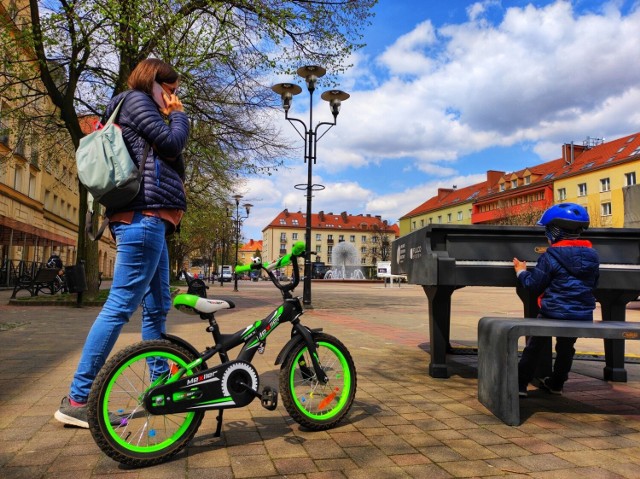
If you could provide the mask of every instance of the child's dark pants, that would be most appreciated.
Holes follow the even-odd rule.
[[[526,386],[533,380],[539,361],[541,354],[549,343],[551,338],[547,337],[529,337],[526,346],[523,351],[518,367],[520,390],[526,390]],[[556,337],[556,357],[550,382],[550,386],[555,390],[561,391],[564,383],[568,378],[568,374],[571,369],[575,352],[574,345],[578,338],[560,337]]]

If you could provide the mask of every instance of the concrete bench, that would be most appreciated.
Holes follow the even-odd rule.
[[[521,425],[518,389],[518,341],[521,336],[539,336],[593,338],[621,340],[631,340],[640,339],[640,323],[608,321],[574,321],[543,319],[484,317],[478,323],[478,397],[480,402],[507,425]]]
[[[45,288],[49,288],[52,293],[54,289],[52,285],[58,275],[59,269],[57,268],[40,268],[37,272],[34,278],[24,277],[19,279],[14,288],[11,298],[12,299],[16,298],[16,294],[21,290],[27,290],[31,296],[37,296],[41,289]]]

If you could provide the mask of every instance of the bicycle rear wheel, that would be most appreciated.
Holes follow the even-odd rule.
[[[327,334],[321,333],[314,336],[319,362],[329,381],[325,384],[318,381],[313,367],[309,350],[304,342],[299,343],[286,358],[281,369],[279,384],[284,406],[292,418],[302,426],[316,431],[329,429],[339,423],[349,411],[354,401],[357,384],[356,371],[353,360],[347,348],[336,338]]]
[[[153,415],[147,412],[144,405],[144,397],[149,388],[163,383],[172,374],[196,360],[193,354],[181,346],[166,340],[141,341],[126,348],[117,354],[104,365],[93,384],[88,401],[88,420],[90,429],[96,443],[105,454],[121,463],[136,467],[155,465],[165,461],[182,450],[196,434],[205,412],[196,412],[162,415]],[[187,370],[186,374],[191,374],[203,369],[202,365],[191,370]]]

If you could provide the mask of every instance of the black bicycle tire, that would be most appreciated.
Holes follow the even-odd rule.
[[[333,336],[321,332],[313,337],[320,356],[324,345],[329,345],[337,350],[343,358],[350,375],[350,387],[346,397],[342,404],[341,408],[326,419],[313,418],[300,407],[300,402],[296,399],[297,395],[291,388],[291,377],[293,369],[298,366],[294,363],[301,352],[307,350],[306,344],[301,342],[288,354],[281,368],[279,378],[279,387],[283,404],[292,419],[302,426],[310,430],[317,431],[327,430],[334,427],[342,421],[349,412],[353,404],[357,388],[357,375],[355,365],[350,353],[344,344]],[[326,388],[332,388],[329,383]]]
[[[192,421],[180,437],[163,449],[149,453],[138,453],[122,447],[109,433],[103,414],[97,414],[103,410],[102,404],[105,399],[105,395],[114,374],[118,372],[121,366],[137,357],[150,352],[169,353],[176,355],[188,363],[196,359],[191,352],[177,344],[167,340],[151,340],[139,342],[125,348],[113,356],[101,369],[92,386],[88,401],[88,422],[91,433],[96,443],[105,454],[119,463],[134,467],[144,467],[156,465],[165,462],[183,450],[194,437],[204,417],[204,411],[195,412]],[[201,370],[200,366],[195,371]]]

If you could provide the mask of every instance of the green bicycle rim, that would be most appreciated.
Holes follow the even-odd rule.
[[[341,365],[344,377],[343,392],[337,405],[328,412],[321,414],[316,414],[306,409],[296,394],[292,394],[293,399],[300,413],[313,420],[327,420],[332,418],[341,412],[349,398],[351,387],[351,372],[348,366],[348,362],[340,350],[332,344],[324,342],[319,342],[317,347],[324,346],[333,352],[339,360]],[[294,384],[295,368],[291,368],[289,380],[290,390],[295,393],[296,389]],[[298,354],[295,358],[293,364],[297,364],[300,358],[309,349],[305,346]]]
[[[164,449],[174,443],[181,438],[185,431],[190,425],[196,413],[187,413],[184,422],[178,430],[172,435],[163,441],[153,446],[139,446],[133,445],[123,440],[116,432],[114,428],[110,423],[109,418],[108,404],[105,400],[103,404],[103,408],[102,412],[109,435],[123,448],[132,452],[141,453],[152,453]],[[107,397],[111,397],[111,392],[115,382],[120,376],[123,370],[127,368],[133,363],[137,361],[151,356],[155,357],[159,356],[173,361],[181,367],[188,365],[180,358],[172,354],[159,351],[151,351],[134,357],[121,366],[113,376],[107,387],[106,393]],[[190,373],[190,370],[185,373]]]

